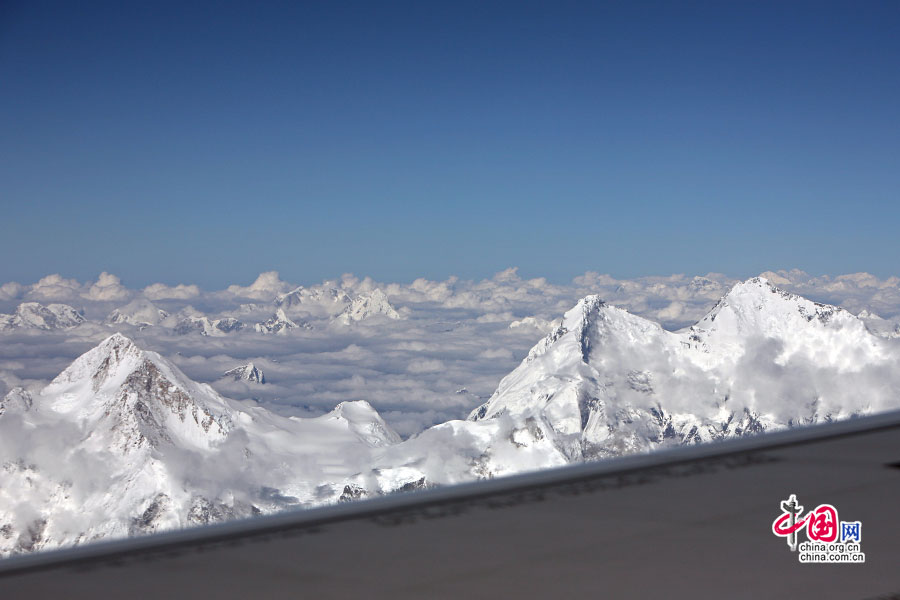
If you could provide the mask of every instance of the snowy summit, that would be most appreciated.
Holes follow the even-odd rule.
[[[223,376],[231,377],[235,380],[263,384],[265,383],[265,374],[252,363],[231,369],[225,372]]]

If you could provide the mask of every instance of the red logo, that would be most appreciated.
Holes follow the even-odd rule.
[[[807,527],[807,535],[811,541],[834,542],[838,539],[838,520],[836,508],[829,504],[821,504],[808,516]]]
[[[776,536],[784,538],[792,552],[797,552],[800,563],[865,563],[865,554],[861,551],[862,525],[861,521],[839,521],[837,509],[832,504],[821,504],[804,515],[804,507],[799,504],[795,495],[791,494],[789,498],[780,502],[781,514],[772,522],[772,531]],[[807,541],[801,542],[798,538],[798,532],[805,530]]]

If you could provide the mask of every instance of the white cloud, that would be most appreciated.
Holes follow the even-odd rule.
[[[760,276],[766,278],[773,284],[778,286],[791,284],[791,280],[786,277],[774,272],[770,271],[766,271],[762,273],[761,272]]]
[[[102,272],[97,280],[87,291],[84,295],[85,298],[96,301],[117,301],[127,299],[132,293],[122,285],[120,278],[112,274],[106,272]]]
[[[173,287],[168,286],[162,283],[155,283],[144,288],[143,293],[147,298],[153,300],[176,299],[183,300],[197,298],[200,294],[200,290],[198,286],[192,285],[179,284]]]
[[[583,275],[575,277],[572,282],[579,287],[594,287],[613,286],[617,284],[617,280],[606,274],[602,274],[592,271],[587,271]]]
[[[15,300],[20,298],[26,293],[27,287],[15,282],[8,282],[0,286],[0,300]]]
[[[494,360],[498,359],[510,361],[514,358],[512,351],[506,348],[495,348],[489,349],[483,351],[478,354],[478,358],[488,360]]]
[[[286,292],[290,290],[292,286],[280,279],[277,271],[262,272],[250,286],[244,287],[237,285],[228,286],[226,291],[234,296],[251,299],[272,301],[278,295]]]
[[[434,359],[418,359],[410,362],[407,369],[410,373],[432,373],[441,371],[446,367],[442,361]]]
[[[656,315],[657,320],[661,322],[677,321],[683,314],[685,306],[682,302],[677,301],[673,301],[666,307],[658,311]]]
[[[78,283],[75,279],[66,279],[58,274],[52,274],[42,278],[36,283],[31,286],[26,296],[28,299],[37,300],[70,301],[78,297],[82,289],[82,285]]]
[[[519,267],[511,267],[499,272],[497,272],[491,280],[499,283],[511,283],[520,282],[521,280],[517,272]]]
[[[533,316],[529,316],[522,319],[514,321],[509,324],[509,329],[524,328],[533,328],[543,333],[548,333],[561,323],[561,319],[557,319],[549,320]]]

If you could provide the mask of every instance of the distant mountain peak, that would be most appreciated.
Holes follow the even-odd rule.
[[[262,370],[256,367],[252,362],[229,370],[224,373],[224,376],[231,377],[237,381],[241,381],[252,382],[261,384],[265,384],[265,376]]]
[[[35,302],[25,302],[19,304],[14,314],[0,314],[0,330],[21,328],[47,330],[68,329],[75,327],[85,322],[84,316],[74,308],[65,304],[51,304],[45,305]]]
[[[277,296],[275,300],[275,306],[289,308],[310,304],[317,305],[350,304],[351,298],[343,291],[334,287],[324,288],[317,287],[309,288],[302,286],[298,287],[284,294]]]
[[[151,301],[145,298],[137,298],[129,303],[112,311],[106,318],[107,323],[114,324],[128,324],[140,327],[155,326],[169,317],[168,313],[154,305]]]
[[[652,331],[658,334],[664,330],[656,323],[632,314],[626,310],[606,302],[598,295],[590,295],[579,300],[573,308],[566,312],[560,325],[533,348],[528,357],[533,359],[543,353],[567,333],[572,333],[571,339],[577,346],[577,351],[583,362],[588,363],[594,345],[608,343],[609,338],[619,338],[625,340],[642,339],[648,331]]]
[[[24,387],[15,387],[7,393],[5,397],[0,398],[0,417],[7,411],[16,412],[28,412],[33,406],[33,397]]]
[[[175,333],[183,335],[194,333],[198,333],[203,336],[221,336],[244,329],[244,323],[233,317],[224,317],[216,319],[211,319],[206,316],[201,316],[189,314],[180,319],[174,329]]]
[[[732,287],[709,313],[714,314],[720,305],[753,304],[757,307],[770,303],[788,303],[800,305],[813,305],[837,309],[837,307],[814,302],[803,297],[778,287],[765,277],[757,276],[735,283]]]
[[[368,293],[359,295],[352,300],[350,304],[336,319],[343,324],[348,324],[379,316],[391,319],[400,319],[401,317],[397,311],[390,303],[386,294],[380,288],[376,288]]]
[[[815,302],[777,287],[763,277],[755,277],[735,284],[704,317],[691,328],[702,341],[708,342],[711,337],[736,340],[749,336],[780,337],[788,335],[790,331],[796,331],[810,327],[834,330],[841,329],[862,331],[866,328],[862,322],[843,308]]]
[[[287,316],[283,308],[278,307],[272,317],[264,321],[255,325],[255,330],[260,333],[269,334],[285,334],[291,330],[300,328],[307,329],[313,329],[308,323],[304,321],[297,323]]]

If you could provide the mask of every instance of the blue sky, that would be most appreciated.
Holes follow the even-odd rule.
[[[515,264],[523,275],[565,281],[588,269],[625,277],[653,274],[718,272],[745,277],[767,269],[801,268],[816,274],[867,270],[880,276],[897,275],[900,170],[900,2],[835,3],[540,3],[514,2],[390,3],[5,2],[0,17],[0,280],[32,281],[50,272],[86,280],[107,269],[131,285],[189,282],[212,288],[252,280],[259,271],[276,269],[289,281],[312,282],[350,271],[384,280],[485,276]]]

